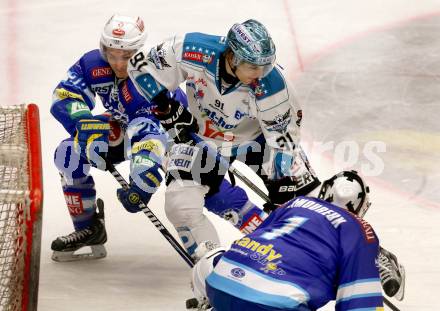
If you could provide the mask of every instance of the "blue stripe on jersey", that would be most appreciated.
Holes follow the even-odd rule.
[[[371,308],[363,308],[349,309],[349,311],[378,311],[382,310],[383,311],[383,308],[381,307],[373,307]]]
[[[218,275],[214,272],[209,275],[206,281],[211,287],[228,293],[232,295],[235,293],[240,293],[240,298],[244,300],[250,301],[254,303],[266,305],[275,307],[280,308],[292,308],[298,305],[300,303],[298,301],[290,299],[290,298],[277,295],[272,295],[264,293],[265,292],[255,290]]]
[[[378,295],[371,294],[370,296],[359,297],[348,300],[343,301],[339,301],[336,305],[336,310],[338,311],[369,310],[383,310],[383,298],[381,293],[378,293]]]
[[[350,300],[362,298],[375,297],[382,296],[382,293],[378,292],[374,293],[364,294],[353,295],[349,297],[347,297],[337,300],[337,303]]]
[[[344,302],[352,300],[360,299],[370,297],[382,297],[380,282],[380,278],[370,278],[368,279],[364,279],[351,282],[340,285],[338,289],[336,303]]]
[[[378,278],[370,278],[368,279],[357,280],[355,281],[346,283],[339,285],[339,289],[343,288],[360,283],[362,283],[377,282],[381,280]]]
[[[297,285],[293,283],[279,280],[270,277],[231,260],[222,257],[216,267],[216,269],[221,266],[221,262],[223,261],[236,267],[243,269],[248,276],[254,276],[268,280],[268,288],[272,284],[275,288],[276,284],[287,285],[286,287],[290,287],[291,294],[305,297],[300,301],[288,296],[288,292],[284,295],[270,294],[261,290],[249,287],[248,285],[242,284],[227,277],[219,274],[214,270],[208,277],[206,281],[211,287],[227,293],[234,296],[239,293],[239,298],[244,300],[251,301],[258,304],[280,308],[292,308],[297,306],[304,302],[309,300],[309,294]],[[254,284],[258,286],[263,284]],[[294,293],[295,289],[298,293]]]
[[[143,95],[150,101],[160,92],[165,89],[162,85],[158,82],[149,74],[142,74],[144,75],[140,75],[136,78],[136,82],[141,89]]]

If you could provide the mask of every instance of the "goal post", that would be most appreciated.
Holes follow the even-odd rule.
[[[33,104],[14,106],[0,106],[0,310],[20,311],[37,311],[40,256],[41,244],[42,206],[43,197],[41,148],[38,106]]]

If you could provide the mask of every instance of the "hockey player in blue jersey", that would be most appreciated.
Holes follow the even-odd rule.
[[[308,197],[297,197],[276,210],[252,233],[234,242],[228,252],[220,248],[212,250],[205,254],[194,267],[192,281],[195,296],[201,302],[199,310],[208,309],[209,303],[217,311],[238,310],[242,311],[251,310],[317,310],[331,300],[336,300],[336,311],[355,310],[383,310],[383,301],[377,258],[379,251],[379,241],[372,227],[364,220],[356,215],[363,215],[369,206],[365,191],[359,197],[362,179],[353,172],[345,172],[335,176],[331,183],[324,183],[318,198]]]
[[[264,180],[273,203],[283,203],[297,195],[305,195],[318,186],[319,182],[299,145],[302,111],[292,87],[285,78],[281,67],[275,65],[276,52],[274,44],[266,28],[259,21],[249,20],[232,26],[226,37],[197,33],[188,33],[184,36],[175,36],[151,49],[143,48],[131,58],[128,73],[141,94],[158,103],[157,115],[166,129],[175,129],[180,132],[176,140],[178,145],[171,150],[167,178],[167,188],[165,198],[165,209],[167,216],[177,230],[189,253],[192,254],[200,241],[209,240],[218,242],[218,237],[213,226],[203,212],[203,207],[229,220],[244,233],[248,232],[247,228],[259,226],[266,215],[248,199],[243,189],[232,185],[224,177],[225,173],[215,162],[211,167],[203,162],[209,162],[209,158],[182,133],[193,130],[200,139],[215,145],[220,153],[231,161],[237,159],[252,167]],[[165,91],[176,88],[182,81],[186,83],[190,113],[180,107],[179,103],[165,96]]]
[[[129,212],[136,212],[140,209],[129,200],[132,191],[139,193],[146,204],[159,185],[162,179],[159,168],[162,164],[167,136],[156,117],[151,112],[156,106],[138,93],[132,82],[128,79],[127,64],[130,58],[144,43],[147,35],[142,19],[119,15],[114,15],[107,22],[102,32],[100,40],[100,49],[93,50],[83,55],[68,71],[67,78],[61,81],[54,91],[51,112],[71,136],[60,144],[55,153],[55,163],[61,174],[62,187],[70,215],[75,229],[74,233],[59,237],[52,242],[53,260],[68,261],[83,258],[97,258],[104,257],[106,253],[103,245],[107,240],[102,211],[97,210],[95,184],[90,172],[90,166],[105,170],[107,160],[114,164],[130,159],[130,176],[131,190],[117,189],[118,198]],[[186,95],[176,87],[176,92],[168,92],[164,95],[186,106]],[[100,99],[107,112],[101,115],[93,115],[92,111],[95,107],[96,95]],[[90,254],[75,255],[74,252],[84,246],[93,246]]]

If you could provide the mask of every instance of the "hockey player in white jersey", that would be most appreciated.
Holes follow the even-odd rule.
[[[232,25],[226,37],[197,33],[188,33],[182,37],[175,36],[150,49],[143,48],[130,59],[129,74],[141,94],[158,104],[156,114],[166,129],[173,129],[179,133],[176,137],[177,145],[171,150],[168,168],[165,207],[166,215],[176,228],[189,253],[193,253],[198,242],[205,240],[218,241],[217,233],[202,211],[204,205],[212,212],[234,221],[235,226],[246,233],[246,228],[259,225],[266,215],[251,202],[241,188],[231,185],[224,177],[225,171],[216,163],[211,163],[205,151],[191,143],[187,133],[193,131],[203,140],[214,144],[220,153],[231,161],[237,159],[252,167],[263,179],[269,191],[269,195],[273,202],[281,204],[298,195],[306,195],[320,184],[299,145],[302,111],[295,97],[295,92],[284,76],[281,68],[276,65],[276,53],[275,46],[266,28],[255,19]],[[164,92],[174,88],[185,81],[190,113],[176,102],[165,97]],[[213,164],[209,168],[205,162]]]

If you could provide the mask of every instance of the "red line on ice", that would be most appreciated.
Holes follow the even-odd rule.
[[[285,12],[286,12],[289,25],[290,32],[295,43],[295,50],[297,55],[298,65],[297,69],[291,69],[289,76],[297,78],[305,69],[307,67],[316,62],[321,58],[329,54],[335,50],[375,32],[379,32],[398,27],[414,21],[426,19],[440,15],[440,11],[435,11],[413,16],[399,20],[393,21],[384,25],[373,27],[362,32],[353,34],[336,42],[329,44],[317,52],[305,57],[300,53],[298,37],[294,27],[289,5],[289,0],[284,0]],[[379,188],[384,188],[389,191],[395,193],[408,200],[421,205],[440,208],[440,204],[436,202],[420,197],[415,197],[406,193],[390,183],[378,178],[368,178]],[[333,156],[324,157],[333,162]],[[307,137],[307,133],[302,132],[306,135],[302,135]]]

